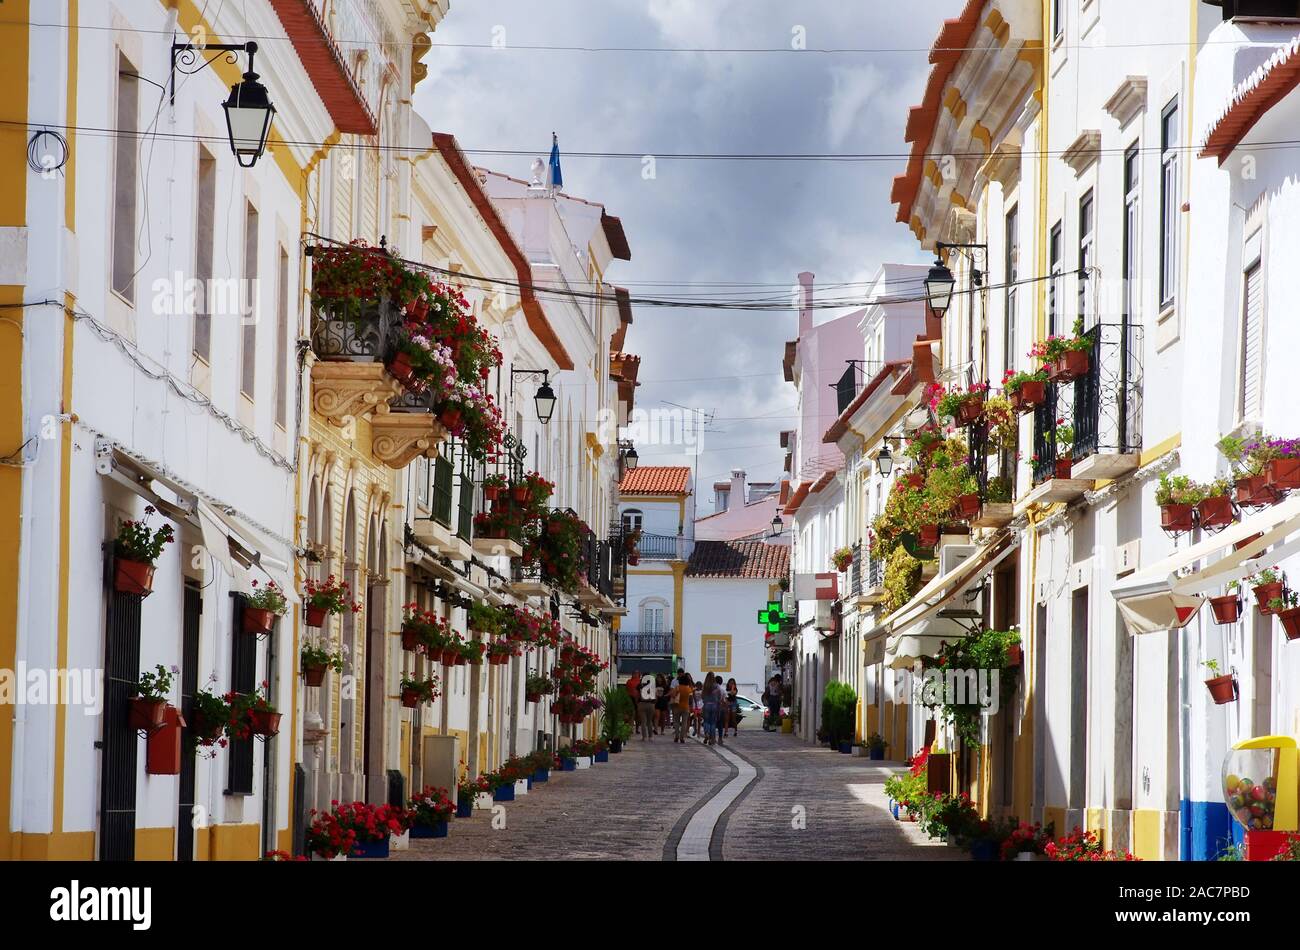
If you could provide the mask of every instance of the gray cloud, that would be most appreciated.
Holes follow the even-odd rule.
[[[961,0],[914,0],[903,15],[882,3],[807,2],[796,5],[776,0],[628,0],[597,5],[577,0],[454,2],[425,60],[431,76],[417,88],[416,105],[433,128],[455,133],[464,148],[530,148],[545,156],[554,129],[564,151],[633,152],[639,154],[746,152],[904,152],[903,130],[908,108],[920,100],[929,66],[924,52],[822,55],[815,47],[929,48],[944,17],[960,12]],[[617,262],[609,276],[642,297],[724,289],[661,286],[652,282],[745,282],[771,285],[734,289],[737,294],[787,294],[799,270],[813,270],[821,283],[867,280],[882,261],[924,262],[910,231],[896,222],[888,191],[902,159],[865,163],[678,162],[659,159],[656,180],[644,181],[639,161],[568,157],[564,160],[565,191],[600,202],[623,220],[634,255],[630,263]],[[782,459],[776,433],[794,424],[795,393],[780,373],[782,345],[797,332],[794,312],[740,313],[641,307],[626,346],[643,357],[638,406],[651,409],[664,400],[716,410],[718,421],[699,460],[698,479],[704,486],[738,466],[758,479],[778,476]],[[555,52],[509,49],[510,45],[726,47],[789,47],[794,27],[804,27],[809,51],[777,54]],[[470,156],[477,162],[515,175],[526,176],[531,157]],[[690,457],[657,445],[642,452],[643,464],[689,464]],[[444,49],[438,43],[491,43],[495,28],[503,28],[507,49]]]

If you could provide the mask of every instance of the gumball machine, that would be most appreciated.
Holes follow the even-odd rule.
[[[1266,861],[1285,849],[1288,838],[1300,831],[1298,804],[1300,779],[1297,775],[1297,742],[1289,736],[1265,736],[1239,742],[1225,757],[1222,774],[1225,800],[1234,818],[1245,830],[1245,856],[1247,861]]]

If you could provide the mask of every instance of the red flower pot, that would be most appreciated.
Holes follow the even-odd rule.
[[[413,652],[417,651],[421,643],[419,630],[413,626],[407,625],[402,626],[401,633],[402,650],[409,652]]]
[[[409,708],[417,708],[420,702],[420,695],[417,690],[408,688],[401,691],[401,702],[404,707]]]
[[[1215,704],[1221,705],[1234,701],[1236,697],[1236,684],[1233,675],[1226,675],[1207,680],[1205,683]]]
[[[1235,521],[1235,513],[1231,499],[1226,496],[1215,496],[1203,500],[1196,505],[1198,518],[1202,529],[1215,529],[1225,527]]]
[[[1048,368],[1048,375],[1051,380],[1060,383],[1070,382],[1084,375],[1088,372],[1090,364],[1090,354],[1085,350],[1067,350],[1061,358]]]
[[[509,659],[509,654],[494,654],[489,657],[489,663],[492,665],[505,665]]]
[[[328,612],[326,608],[321,607],[307,606],[305,610],[305,624],[310,627],[314,627],[318,628],[323,626]]]
[[[1276,615],[1281,620],[1284,633],[1289,641],[1300,639],[1300,606],[1279,610]]]
[[[322,685],[327,669],[325,664],[317,665],[305,665],[302,670],[305,681],[305,685],[313,687],[318,687]]]
[[[462,653],[461,655],[458,651],[455,661],[454,665],[467,665],[467,658]]]
[[[1267,606],[1272,599],[1283,597],[1284,587],[1283,582],[1274,582],[1253,587],[1259,610],[1263,613],[1268,614],[1274,612]]]
[[[1237,504],[1243,507],[1261,507],[1274,504],[1279,500],[1280,496],[1267,482],[1267,475],[1262,474],[1241,479],[1236,482],[1235,488]]]
[[[1064,458],[1062,459],[1057,459],[1054,464],[1054,477],[1058,479],[1070,479],[1072,472],[1072,458]]]
[[[939,527],[936,523],[932,525],[925,525],[920,528],[918,534],[918,542],[922,548],[932,548],[937,544],[939,536]]]
[[[146,596],[151,592],[155,568],[152,564],[120,558],[115,559],[114,582],[114,589],[121,593]]]
[[[167,703],[163,700],[157,700],[134,697],[129,702],[129,722],[132,729],[136,730],[153,731],[163,724]]]
[[[969,493],[959,497],[957,501],[957,516],[963,520],[970,520],[978,516],[981,509],[981,501],[978,493]]]
[[[492,485],[485,485],[483,489],[484,497],[489,501],[496,501],[499,497],[502,489],[498,486]]]
[[[1006,650],[1006,661],[1008,667],[1018,667],[1022,665],[1023,659],[1023,654],[1021,644],[1010,644]]]
[[[1258,532],[1235,543],[1234,546],[1234,550],[1240,550],[1262,537],[1262,533]]]
[[[538,693],[526,693],[526,702],[535,704],[540,702],[542,694]]]
[[[453,648],[443,648],[441,651],[441,662],[445,665],[456,665],[460,652]]]
[[[956,420],[959,425],[972,425],[984,414],[984,397],[971,397],[961,403],[956,414]]]
[[[1030,411],[1045,401],[1046,395],[1046,382],[1039,380],[1024,381],[1011,396],[1011,401],[1014,409],[1019,412]]]
[[[257,736],[271,737],[278,734],[282,714],[277,712],[260,711],[254,710],[249,712],[249,724],[252,735]]]
[[[199,710],[194,711],[194,721],[191,726],[194,737],[203,742],[212,742],[219,738],[225,727],[225,723],[218,721],[209,721]]]
[[[1268,461],[1265,470],[1265,475],[1268,485],[1276,491],[1288,491],[1300,488],[1300,458],[1279,458]]]
[[[511,494],[514,501],[524,503],[528,501],[530,497],[530,489],[525,485],[511,487]]]
[[[460,424],[462,416],[460,409],[448,408],[443,410],[440,416],[440,420],[447,429],[456,429]]]
[[[242,628],[245,633],[260,635],[272,632],[277,614],[268,609],[245,607],[243,613]]]
[[[1191,505],[1179,504],[1167,504],[1161,506],[1161,526],[1164,531],[1177,533],[1192,531],[1195,524],[1195,510]]]
[[[427,382],[417,377],[414,368],[411,363],[409,354],[400,351],[387,366],[387,371],[408,391],[415,394],[423,393],[427,387]]]
[[[1240,617],[1242,604],[1240,597],[1235,593],[1218,597],[1210,598],[1210,602],[1214,615],[1216,624],[1228,624],[1236,622]]]

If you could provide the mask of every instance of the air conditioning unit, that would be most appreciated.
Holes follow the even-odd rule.
[[[970,544],[949,544],[942,547],[939,552],[939,569],[941,575],[945,575],[955,569],[974,554],[978,549],[976,545]]]

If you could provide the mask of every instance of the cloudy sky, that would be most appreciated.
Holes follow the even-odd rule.
[[[586,0],[452,0],[450,13],[433,38],[429,78],[418,87],[416,105],[434,130],[453,132],[475,162],[525,178],[533,156],[476,156],[475,149],[527,149],[547,155],[553,129],[564,152],[691,153],[902,153],[906,110],[920,99],[928,69],[926,54],[944,17],[957,15],[962,0],[911,0],[904,9],[880,2],[848,4],[836,0],[612,0],[598,5]],[[608,278],[643,297],[724,294],[728,296],[787,295],[800,270],[813,271],[820,286],[868,280],[882,261],[928,263],[888,200],[891,179],[904,168],[902,158],[870,162],[763,162],[658,160],[654,179],[644,179],[640,160],[567,156],[563,162],[565,191],[603,204],[623,221],[633,254],[630,262],[614,262]],[[777,433],[794,425],[795,390],[781,378],[782,342],[797,335],[794,311],[754,312],[639,307],[626,349],[642,355],[638,408],[665,409],[664,400],[713,412],[716,420],[702,442],[698,462],[701,514],[711,505],[710,484],[740,466],[755,480],[779,477],[783,456]],[[806,37],[804,51],[774,53],[553,51],[520,49],[525,46],[640,47],[687,49],[789,48],[797,34]],[[681,446],[640,446],[641,464],[693,464],[693,456]],[[825,48],[900,51],[819,54]]]

